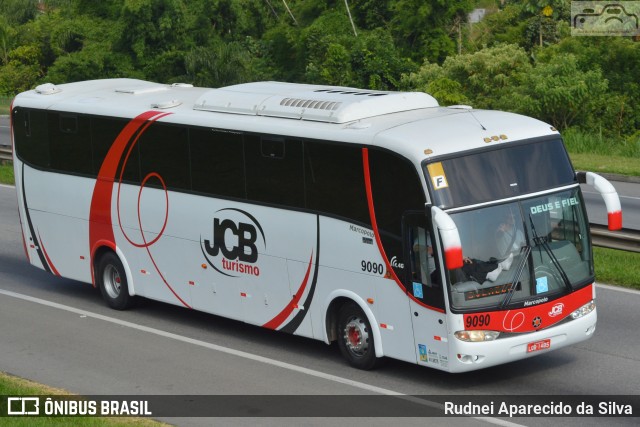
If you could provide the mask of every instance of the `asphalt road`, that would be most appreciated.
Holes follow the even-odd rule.
[[[108,309],[90,285],[51,276],[26,264],[19,228],[14,188],[0,186],[0,370],[84,395],[213,394],[267,395],[366,394],[448,395],[453,394],[492,395],[640,395],[640,330],[637,326],[640,293],[605,287],[598,287],[599,327],[594,338],[581,344],[526,360],[467,374],[452,375],[392,360],[376,371],[358,371],[347,366],[336,349],[319,342],[265,330],[222,318],[150,301],[143,301],[133,310],[121,312]],[[389,419],[351,418],[344,420],[333,418],[226,418],[216,420],[215,425],[345,425],[389,425]],[[482,425],[501,423],[501,419],[434,419],[394,418],[394,425]],[[559,425],[637,425],[637,418],[595,419],[555,418],[552,423]],[[211,425],[213,421],[200,418],[165,419],[178,425]],[[547,425],[550,420],[539,418],[512,418],[509,422],[530,426]]]

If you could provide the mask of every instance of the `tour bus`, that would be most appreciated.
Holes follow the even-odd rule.
[[[148,298],[338,345],[349,364],[369,370],[384,356],[451,372],[471,371],[542,354],[591,338],[596,328],[596,294],[589,226],[580,184],[590,184],[604,196],[611,230],[622,227],[619,197],[609,182],[596,174],[574,170],[556,128],[522,115],[457,106],[443,107],[427,94],[273,82],[246,83],[217,89],[198,88],[188,84],[161,84],[131,79],[110,79],[55,85],[46,83],[15,97],[11,110],[15,176],[25,253],[31,264],[55,275],[92,284],[114,310],[128,309],[136,297]]]

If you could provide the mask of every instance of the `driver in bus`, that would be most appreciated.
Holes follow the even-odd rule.
[[[419,228],[416,236],[414,240],[413,251],[418,260],[416,266],[419,271],[420,278],[423,284],[434,283],[438,283],[439,281],[436,271],[436,267],[430,235],[426,234],[426,237],[423,229]],[[415,271],[413,275],[417,275]],[[427,280],[428,277],[430,281]]]

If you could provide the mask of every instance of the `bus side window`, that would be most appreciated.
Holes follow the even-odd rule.
[[[193,191],[218,196],[245,199],[245,177],[242,134],[238,132],[222,131],[206,128],[189,128],[192,187]]]
[[[52,169],[64,172],[68,172],[89,175],[93,174],[92,159],[92,148],[91,144],[90,117],[76,114],[66,113],[48,112],[48,127],[50,146],[50,165]]]
[[[98,176],[106,156],[116,139],[128,122],[124,119],[96,116],[91,117],[91,137],[92,153],[93,157],[92,162],[92,170],[94,176]],[[135,163],[137,168],[138,160],[136,156]],[[118,173],[116,179],[120,178]]]
[[[49,167],[49,143],[47,133],[46,112],[41,110],[32,110],[21,108],[14,108],[13,113],[14,124],[15,146],[18,157],[29,165],[41,168],[45,168]]]
[[[402,218],[406,211],[419,211],[424,212],[425,200],[424,193],[419,176],[415,167],[411,162],[397,155],[387,151],[370,147],[369,152],[371,184],[375,212],[381,241],[390,262],[394,257],[398,260],[404,257],[404,242],[402,230]],[[391,262],[397,277],[406,277],[405,269],[398,263]]]
[[[442,284],[435,242],[429,228],[424,211],[407,213],[404,217],[404,233],[406,253],[405,262],[408,269],[407,273],[408,291],[418,300],[429,306],[444,309],[444,288]]]
[[[273,137],[269,136],[245,135],[244,140],[247,195],[248,200],[292,207],[304,207],[304,188],[303,155],[302,140]]]
[[[171,189],[180,190],[190,189],[190,176],[187,131],[186,127],[155,122],[141,136],[138,143],[140,159],[140,179],[145,179],[148,175],[153,173],[161,176],[166,186]],[[144,185],[160,188],[162,183],[156,178],[152,178]]]
[[[411,270],[411,278],[412,282],[419,282],[426,286],[434,286],[440,282],[433,251],[433,244],[430,234],[422,227],[417,226],[410,229],[409,241],[411,244],[410,250]]]
[[[306,207],[312,210],[347,218],[370,227],[370,219],[365,188],[364,179],[361,148],[321,141],[306,140],[304,144]]]

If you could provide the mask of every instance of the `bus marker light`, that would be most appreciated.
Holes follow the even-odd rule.
[[[204,269],[207,269],[207,265],[203,263],[202,265],[201,263],[201,267]]]
[[[372,298],[367,298],[367,302],[372,305],[374,304],[374,299]]]
[[[491,142],[491,138],[487,137],[486,137],[483,139],[485,143],[487,143]]]
[[[82,260],[86,259],[84,258],[86,257],[81,255],[80,258]]]
[[[192,286],[195,286],[195,282],[193,281],[189,281],[188,284]]]
[[[501,140],[505,140],[509,138],[504,134],[502,134],[499,136]]]

